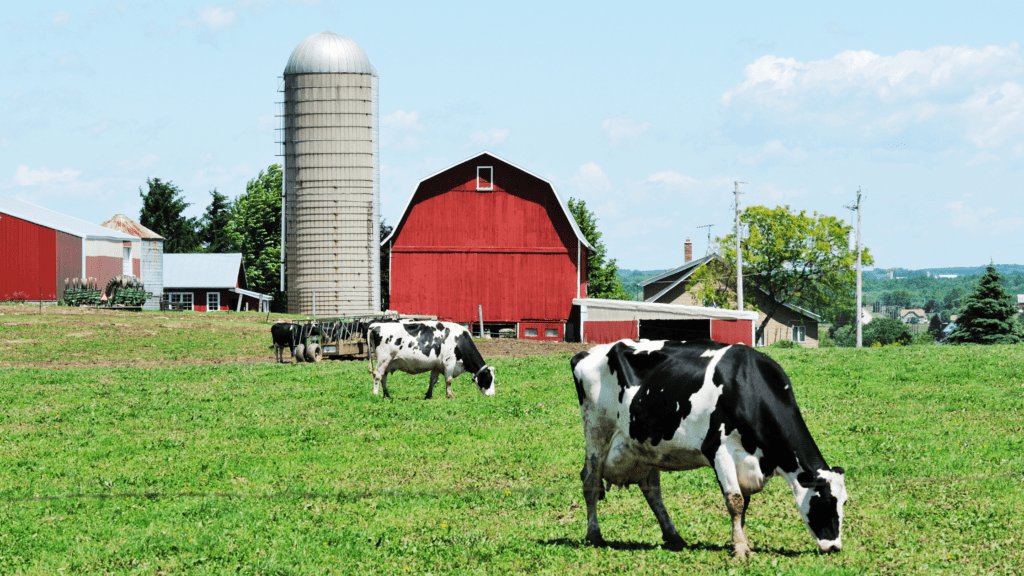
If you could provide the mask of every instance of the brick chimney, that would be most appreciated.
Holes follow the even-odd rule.
[[[685,262],[683,263],[689,263],[692,259],[692,246],[691,239],[687,238],[684,245],[684,252]]]

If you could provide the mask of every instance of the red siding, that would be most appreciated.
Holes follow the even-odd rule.
[[[0,278],[0,299],[9,300],[17,298],[22,299],[38,300],[40,296],[45,300],[55,300],[57,296],[56,284],[57,270],[56,231],[6,214],[0,217]]]
[[[437,315],[441,319],[465,323],[478,320],[477,307],[482,304],[485,323],[518,322],[524,319],[565,323],[577,293],[577,239],[549,184],[490,156],[482,156],[458,165],[422,183],[396,230],[392,244],[391,279],[391,308],[401,313]],[[494,190],[488,192],[476,191],[476,166],[491,165],[494,169]]]
[[[82,274],[82,247],[83,242],[81,238],[57,231],[55,235],[56,239],[56,258],[57,262],[56,279],[58,298],[63,298],[64,290],[64,279],[81,278]]]
[[[638,339],[638,322],[634,320],[627,320],[625,321],[586,321],[584,328],[584,341],[588,343],[595,344],[611,343],[625,338]]]
[[[123,274],[123,258],[112,257],[108,256],[90,256],[86,255],[86,270],[87,276],[96,279],[96,283],[100,290],[105,290],[107,284],[113,277]]]
[[[716,341],[727,344],[745,344],[749,346],[753,346],[752,333],[752,321],[748,320],[711,320],[711,338]]]
[[[137,278],[141,278],[141,261],[137,258],[132,258],[132,271],[133,275]]]

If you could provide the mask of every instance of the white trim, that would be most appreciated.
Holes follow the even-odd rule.
[[[189,311],[194,311],[194,292],[183,292],[179,291],[173,292],[164,291],[162,297],[163,301],[174,303],[184,304],[184,296],[187,295],[189,302]],[[174,302],[173,296],[180,296],[178,302]]]
[[[555,187],[547,180],[538,176],[527,170],[488,151],[484,151],[451,165],[420,180],[414,188],[391,233],[388,237],[381,241],[381,245],[391,240],[400,228],[421,185],[428,180],[453,168],[470,162],[482,156],[487,155],[497,160],[521,171],[549,185],[557,201],[578,239],[591,251],[597,251],[586,239],[568,209],[568,205],[562,201]]]
[[[221,307],[220,298],[220,291],[207,291],[206,296],[206,306],[207,312],[216,311],[220,311],[220,305]],[[215,310],[211,310],[211,297],[216,297],[217,303]]]
[[[806,327],[803,325],[792,325],[791,328],[791,340],[798,343],[802,343],[806,342]]]
[[[478,165],[476,169],[477,170],[476,183],[476,191],[494,191],[494,171],[493,166],[480,166]],[[489,187],[482,187],[480,183],[481,177],[481,169],[485,169],[490,171],[490,177],[488,180]]]

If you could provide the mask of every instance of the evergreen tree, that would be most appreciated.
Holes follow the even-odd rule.
[[[927,332],[931,333],[933,337],[938,341],[941,337],[942,323],[939,315],[937,314],[932,316],[929,325]]]
[[[232,205],[226,196],[214,189],[210,191],[211,201],[199,223],[198,235],[203,247],[203,251],[209,253],[225,253],[232,252],[232,245],[228,227],[232,217]]]
[[[600,238],[603,234],[597,230],[597,219],[593,213],[587,209],[585,201],[570,198],[568,204],[571,213],[587,241],[595,248],[594,252],[587,254],[587,280],[588,286],[587,293],[589,297],[596,298],[627,300],[631,299],[624,289],[619,278],[617,264],[615,259],[607,260],[607,250]]]
[[[957,327],[945,340],[952,343],[1011,344],[1020,342],[1020,338],[1016,333],[1013,318],[1017,312],[1016,304],[1000,283],[1000,276],[993,265],[989,265],[974,292],[963,298],[963,309],[956,322]]]
[[[234,202],[228,236],[233,247],[241,252],[250,290],[273,296],[272,309],[280,312],[286,310],[286,295],[279,289],[281,249],[280,242],[282,174],[280,165],[274,164],[247,183],[245,192]]]
[[[144,192],[140,186],[139,192],[143,202],[139,223],[164,237],[164,253],[190,253],[200,251],[200,243],[197,231],[198,219],[185,217],[182,213],[190,204],[180,197],[182,191],[170,181],[164,182],[157,178],[147,178],[148,191]]]

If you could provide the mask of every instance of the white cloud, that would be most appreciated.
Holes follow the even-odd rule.
[[[51,20],[52,23],[57,26],[63,26],[69,23],[70,18],[70,14],[64,11],[57,11],[53,16]]]
[[[119,169],[125,172],[131,172],[135,171],[146,170],[155,165],[159,158],[156,154],[151,153],[140,157],[118,161],[116,163]]]
[[[470,140],[472,144],[486,147],[499,145],[507,139],[510,134],[510,129],[501,129],[493,128],[489,130],[477,131],[470,135]]]
[[[420,120],[420,114],[416,111],[410,111],[398,110],[394,113],[384,116],[381,121],[380,147],[401,151],[419,152],[425,140],[418,134],[424,132],[424,127]]]
[[[886,57],[866,50],[842,52],[829,59],[805,62],[773,55],[763,56],[745,67],[743,82],[722,94],[720,100],[727,117],[724,133],[739,143],[803,140],[805,145],[826,143],[835,146],[866,145],[884,149],[926,149],[934,152],[969,145],[978,148],[1016,147],[1024,138],[1024,62],[1016,42],[1005,46],[968,47],[938,46],[923,51],[909,50]],[[791,159],[799,160],[800,152],[793,148]],[[758,159],[749,155],[745,161],[754,162]]]
[[[643,133],[649,129],[651,123],[645,122],[637,122],[633,120],[624,118],[611,118],[603,121],[602,128],[608,139],[610,146],[615,147],[625,144],[628,145],[633,145],[639,140]]]
[[[609,179],[597,163],[589,162],[580,166],[576,173],[570,180],[570,184],[584,193],[598,195],[612,191],[612,185]]]
[[[972,206],[967,205],[962,201],[952,201],[945,204],[950,211],[950,218],[954,227],[959,228],[977,228],[981,222],[996,212],[995,208],[989,207],[976,208]]]
[[[423,127],[419,120],[419,113],[416,111],[406,112],[403,110],[397,110],[397,111],[382,118],[382,125],[387,128],[402,129],[408,129],[422,131]]]
[[[758,164],[762,162],[800,162],[808,157],[808,153],[798,145],[793,148],[788,148],[778,139],[767,142],[757,150],[748,155],[740,155],[739,160],[741,163],[749,165]]]
[[[19,165],[16,170],[13,179],[16,186],[30,186],[47,185],[59,183],[63,184],[76,180],[82,171],[67,168],[57,171],[51,171],[44,167],[38,170],[31,170],[27,165]]]

